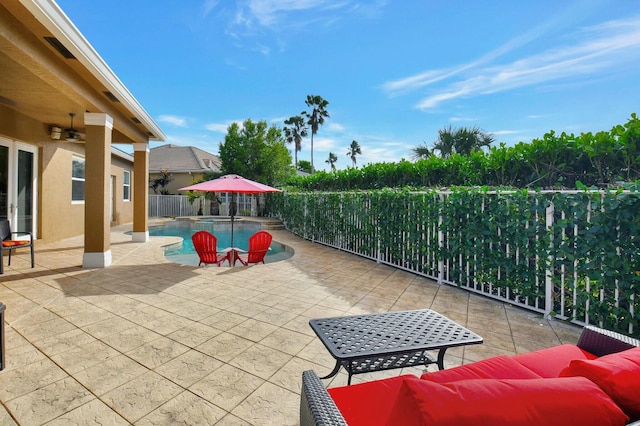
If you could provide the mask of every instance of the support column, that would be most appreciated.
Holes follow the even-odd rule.
[[[134,153],[133,195],[134,208],[132,240],[136,242],[145,242],[149,240],[148,225],[148,197],[149,187],[148,183],[149,179],[149,148],[148,143],[133,143]]]
[[[109,214],[110,198],[110,181],[111,147],[113,123],[113,118],[104,113],[85,113],[84,118],[86,130],[85,155],[85,222],[83,268],[101,268],[108,267],[112,261],[110,246],[110,219]]]

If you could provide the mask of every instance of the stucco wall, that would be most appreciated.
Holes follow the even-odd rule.
[[[40,238],[53,241],[84,234],[84,202],[75,202],[71,200],[72,164],[72,157],[76,155],[84,158],[84,145],[64,142],[51,142],[43,145],[41,162],[42,166],[42,175],[40,188],[41,194],[41,219]],[[131,201],[124,201],[123,175],[125,170],[129,170],[131,174],[131,185],[133,185],[133,163],[112,155],[111,160],[111,175],[115,177],[114,182],[114,220],[111,225],[133,222],[133,186],[130,187]]]
[[[133,183],[135,178],[133,168],[133,164],[117,156],[112,156],[111,171],[111,175],[114,176],[114,207],[113,220],[110,225],[115,225],[132,222],[134,213],[133,208],[133,202],[134,198],[133,189]],[[126,201],[124,199],[124,170],[131,172],[131,176],[129,188],[130,199]]]
[[[184,195],[184,191],[178,191],[179,188],[185,187],[191,185],[194,181],[203,179],[203,174],[199,173],[189,174],[191,173],[178,173],[172,172],[173,180],[168,184],[166,188],[171,195]],[[150,179],[156,178],[160,176],[158,173],[150,173]],[[154,193],[152,189],[150,189],[150,194]],[[158,190],[158,194],[160,194],[160,187]]]
[[[40,188],[41,196],[41,221],[40,238],[50,241],[54,241],[83,234],[84,230],[84,202],[72,202],[71,188],[72,176],[72,156],[76,154],[84,158],[84,147],[80,144],[52,142],[43,145],[42,152],[42,175]]]

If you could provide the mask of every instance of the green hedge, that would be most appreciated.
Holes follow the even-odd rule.
[[[503,144],[493,148],[488,153],[475,152],[468,156],[454,155],[445,159],[434,156],[414,162],[404,160],[398,163],[384,163],[370,164],[360,168],[350,168],[333,172],[317,172],[311,176],[290,178],[288,186],[296,190],[326,191],[369,190],[388,188],[436,188],[458,186],[478,186],[524,188],[562,188],[575,189],[579,181],[588,186],[606,187],[615,186],[618,181],[634,182],[640,179],[640,121],[634,112],[626,124],[616,126],[607,132],[572,134],[549,132],[540,139],[535,139],[530,143],[520,143],[510,147]]]
[[[427,191],[389,190],[330,193],[282,192],[268,196],[268,208],[271,215],[279,217],[290,231],[305,238],[358,254],[378,261],[518,304],[540,312],[579,323],[594,324],[640,337],[640,259],[640,214],[640,193],[637,189],[609,191],[489,191],[485,188],[458,188],[450,191]]]

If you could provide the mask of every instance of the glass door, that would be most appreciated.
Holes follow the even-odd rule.
[[[8,179],[9,173],[9,149],[8,145],[4,145],[4,140],[0,139],[0,220],[5,220],[9,218],[9,210],[8,193],[9,183]]]
[[[34,217],[34,191],[35,181],[34,177],[35,167],[35,153],[19,149],[17,151],[17,164],[16,213],[15,230],[26,230],[33,233],[35,228]]]
[[[0,219],[9,219],[13,230],[30,231],[36,239],[36,204],[37,182],[36,178],[37,148],[29,145],[0,138]]]

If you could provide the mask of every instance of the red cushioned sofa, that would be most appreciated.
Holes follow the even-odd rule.
[[[314,371],[303,372],[300,412],[300,425],[365,425],[369,426],[384,425],[459,425],[463,424],[520,425],[640,425],[640,341],[595,327],[584,327],[577,345],[567,344],[513,356],[499,356],[453,368],[424,374],[420,377],[405,375],[348,386],[326,389]]]

